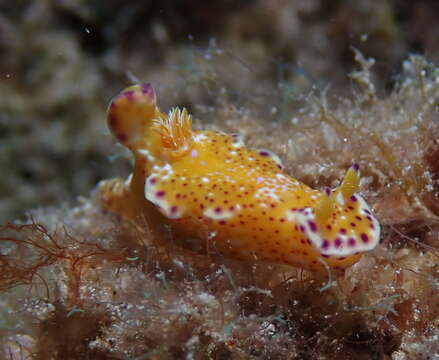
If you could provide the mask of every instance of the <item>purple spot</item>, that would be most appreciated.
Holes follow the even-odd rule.
[[[344,228],[341,228],[340,231],[341,234],[346,234],[347,232],[348,231]]]
[[[118,137],[119,141],[123,143],[127,141],[128,137],[126,134],[119,134]]]
[[[142,92],[144,93],[148,93],[153,92],[153,89],[151,84],[149,83],[145,83],[141,85]]]
[[[353,194],[350,198],[350,199],[352,202],[356,202],[357,201],[357,197],[354,195]]]
[[[284,166],[283,166],[279,164],[277,166],[280,170],[284,170]]]
[[[359,170],[359,164],[358,163],[354,163],[352,166],[352,169],[356,171],[357,173]]]
[[[368,238],[367,234],[363,233],[359,236],[361,236],[361,240],[365,243],[368,243],[369,241],[369,236]]]
[[[305,230],[304,226],[300,225],[299,228],[300,231],[302,232],[306,231]]]
[[[166,194],[165,191],[157,191],[155,195],[157,196],[155,197],[163,198],[165,195]]]
[[[175,214],[177,212],[178,208],[177,206],[172,206],[170,210],[171,212],[171,214]]]
[[[329,248],[329,244],[330,245],[328,240],[325,239],[324,241],[323,239],[322,246],[321,245],[322,249],[326,249],[325,250]]]
[[[323,257],[328,258],[329,258],[329,255],[323,254],[322,255]]]
[[[364,211],[366,214],[371,215],[371,213],[368,209],[364,209]]]
[[[150,101],[151,100],[153,99],[155,94],[152,85],[148,83],[146,83],[141,85],[142,94],[149,97]]]
[[[223,210],[219,207],[215,208],[214,210],[216,214],[220,214],[222,211]]]
[[[342,243],[342,242],[341,238],[336,238],[334,244],[336,248],[337,248],[341,247]]]
[[[271,155],[266,151],[261,151],[260,150],[259,155],[266,157],[268,157]]]
[[[372,217],[370,216],[366,216],[366,218],[370,221],[372,221]]]
[[[152,185],[156,183],[157,181],[157,179],[155,178],[150,178],[149,183]]]
[[[349,238],[348,241],[348,245],[351,247],[355,247],[356,245],[356,240],[353,238]]]
[[[233,139],[234,144],[235,143],[239,143],[238,142],[242,141],[242,135],[238,133],[233,134],[231,135]]]
[[[309,221],[308,224],[312,232],[316,232],[317,231],[317,227],[315,222],[311,221]]]
[[[108,116],[108,122],[111,127],[116,127],[118,121],[116,115],[115,117],[114,113],[110,113]],[[112,104],[113,106],[113,103]]]
[[[131,90],[129,91],[127,91],[123,93],[126,98],[130,101],[133,101],[134,100],[134,96],[135,92]]]
[[[329,196],[330,196],[331,192],[331,189],[328,187],[326,187],[325,190],[326,195]]]

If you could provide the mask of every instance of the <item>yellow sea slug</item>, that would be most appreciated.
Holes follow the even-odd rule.
[[[169,225],[175,240],[191,244],[195,247],[213,249],[225,256],[246,260],[287,264],[311,270],[321,270],[328,266],[334,270],[342,270],[357,262],[365,251],[373,249],[379,241],[380,226],[363,198],[357,193],[359,185],[359,169],[356,164],[350,168],[340,186],[336,189],[314,190],[285,173],[280,159],[270,151],[247,149],[240,134],[227,134],[210,131],[193,130],[191,115],[184,109],[173,108],[167,116],[160,112],[156,104],[156,96],[150,84],[130,86],[113,99],[108,110],[108,124],[111,131],[121,144],[130,149],[136,159],[133,174],[126,180],[117,179],[101,182],[100,189],[104,203],[107,208],[138,223],[154,227]]]

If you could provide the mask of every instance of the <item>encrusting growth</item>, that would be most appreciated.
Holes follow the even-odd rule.
[[[156,104],[156,96],[150,84],[132,86],[124,90],[112,100],[108,113],[108,126],[119,142],[131,150],[135,158],[134,173],[126,180],[117,179],[101,182],[100,189],[105,207],[140,224],[145,220],[149,223],[165,223],[172,227],[174,237],[184,243],[190,241],[197,247],[209,245],[225,256],[246,260],[281,263],[317,271],[325,270],[324,262],[333,270],[342,270],[357,262],[365,251],[373,249],[379,241],[380,226],[363,198],[357,193],[359,186],[359,167],[355,164],[348,170],[342,184],[336,189],[314,190],[285,173],[280,159],[269,150],[254,150],[246,147],[241,135],[193,130],[191,117],[185,109],[174,108],[166,115],[160,112]]]

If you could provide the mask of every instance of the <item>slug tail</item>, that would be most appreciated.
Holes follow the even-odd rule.
[[[156,102],[156,95],[152,85],[148,84],[139,84],[131,86],[125,89],[112,99],[107,112],[107,120],[109,129],[121,144],[133,150],[139,147],[139,143],[148,135],[149,128],[151,127],[153,120],[164,116],[157,107]]]

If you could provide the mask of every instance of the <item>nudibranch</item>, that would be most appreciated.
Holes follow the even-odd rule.
[[[269,150],[254,150],[246,147],[241,135],[197,130],[192,129],[192,116],[184,109],[174,108],[166,115],[160,112],[157,106],[155,93],[150,83],[128,87],[113,99],[108,110],[108,127],[118,141],[133,153],[135,160],[133,174],[126,180],[118,179],[102,182],[100,186],[101,195],[105,207],[140,224],[145,218],[149,224],[163,223],[171,227],[173,236],[183,238],[211,249],[224,256],[247,260],[287,264],[314,271],[327,269],[342,270],[356,263],[365,251],[373,249],[379,241],[380,226],[366,202],[357,192],[359,188],[359,167],[355,164],[349,168],[340,186],[334,189],[314,190],[286,174],[279,158]]]

